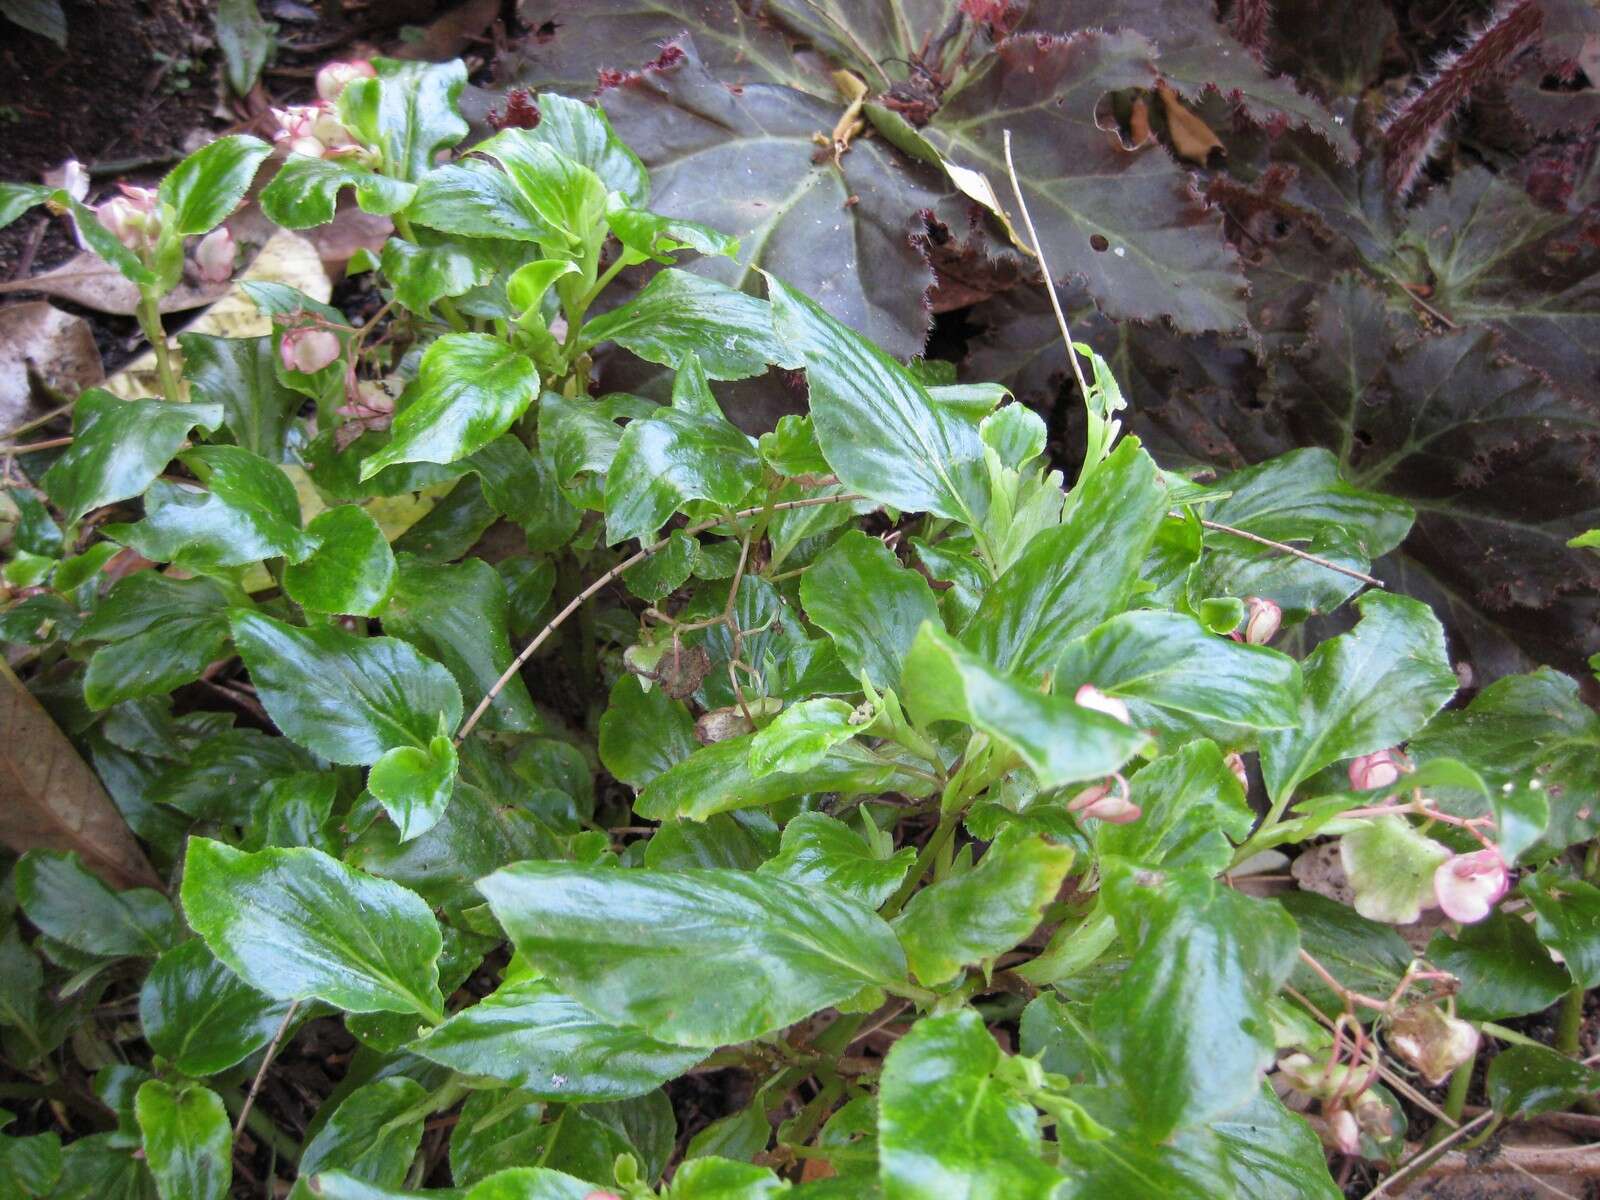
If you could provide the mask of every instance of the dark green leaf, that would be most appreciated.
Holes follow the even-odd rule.
[[[1337,1200],[1342,1194],[1330,1176],[1323,1144],[1304,1117],[1289,1111],[1267,1084],[1263,1086],[1248,1106],[1212,1123],[1209,1130],[1221,1148],[1224,1163],[1237,1189],[1236,1194],[1258,1200]]]
[[[1486,1083],[1490,1103],[1496,1112],[1506,1117],[1529,1116],[1539,1113],[1566,1109],[1591,1097],[1600,1087],[1600,1071],[1541,1046],[1519,1044],[1503,1048],[1490,1063]]]
[[[291,229],[302,229],[325,224],[333,220],[340,190],[352,186],[361,211],[378,215],[389,215],[407,207],[417,190],[413,184],[389,177],[350,162],[291,154],[260,194],[261,209],[273,222]]]
[[[21,857],[14,866],[17,903],[34,926],[54,940],[87,955],[107,957],[135,956],[155,957],[179,941],[182,926],[167,899],[149,887],[115,892],[81,865],[75,854],[33,849]]]
[[[1346,905],[1308,891],[1294,891],[1278,898],[1278,903],[1287,910],[1299,928],[1302,947],[1329,971],[1346,989],[1369,995],[1388,995],[1394,990],[1415,956],[1405,941],[1392,927],[1362,917]],[[1343,1010],[1343,1000],[1314,972],[1302,962],[1296,966],[1292,984],[1326,1013],[1336,1015]]]
[[[1471,1020],[1495,1020],[1542,1011],[1571,989],[1572,983],[1566,971],[1552,960],[1529,923],[1498,910],[1483,921],[1463,927],[1455,938],[1437,934],[1427,947],[1426,957],[1433,965],[1459,978],[1458,1015]]]
[[[225,415],[223,423],[238,445],[272,462],[284,461],[286,435],[304,397],[279,382],[277,357],[271,337],[225,337],[196,333],[179,334],[185,374],[196,397],[221,407]]]
[[[226,1200],[232,1177],[232,1129],[228,1113],[217,1094],[195,1083],[177,1087],[153,1079],[140,1087],[135,1103],[145,1159],[154,1177],[161,1200]]]
[[[154,1050],[185,1075],[198,1078],[227,1070],[266,1045],[281,1026],[289,1002],[271,1000],[247,984],[215,958],[202,940],[189,940],[166,952],[155,962],[145,980],[139,997],[139,1016],[144,1035]]]
[[[68,32],[67,20],[59,0],[8,0],[0,11],[8,19],[22,27],[49,39],[64,50],[67,46]],[[29,185],[6,185],[10,187],[23,187]]]
[[[222,658],[229,638],[227,610],[238,598],[221,584],[204,578],[176,579],[154,571],[141,571],[118,581],[77,633],[80,641],[109,643],[94,652],[84,677],[84,698],[93,709],[104,709],[127,699],[164,694],[199,677],[209,663]]]
[[[636,676],[624,675],[613,685],[607,709],[600,719],[599,748],[600,759],[615,778],[639,790],[697,749],[693,718],[681,702],[670,698],[657,686],[646,691]]]
[[[1534,875],[1523,876],[1518,891],[1529,900],[1535,914],[1535,927],[1541,942],[1561,955],[1568,971],[1577,985],[1587,990],[1600,985],[1600,888],[1548,868]]]
[[[903,566],[882,542],[854,529],[846,533],[816,561],[801,579],[800,598],[810,620],[833,636],[846,668],[853,674],[864,673],[877,689],[898,688],[902,665],[920,626],[926,621],[941,624],[933,594],[924,576]]]
[[[634,538],[651,538],[670,515],[690,500],[706,500],[725,508],[735,508],[762,476],[762,465],[749,438],[721,417],[706,417],[665,407],[647,419],[631,421],[626,427],[606,476],[607,544]]]
[[[316,551],[305,560],[285,566],[282,583],[285,594],[310,612],[373,616],[383,611],[394,589],[397,576],[396,560],[380,527],[366,510],[354,504],[341,504],[318,514],[307,526],[306,533],[320,542]]]
[[[899,886],[916,855],[912,846],[892,852],[892,841],[881,842],[876,837],[872,844],[842,822],[816,811],[797,814],[784,826],[779,854],[759,867],[759,873],[773,875],[803,886],[827,885],[871,908],[879,908]]]

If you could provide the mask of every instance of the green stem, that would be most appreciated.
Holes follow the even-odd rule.
[[[298,1163],[302,1150],[301,1144],[290,1135],[280,1129],[259,1109],[252,1107],[245,1121],[245,1127],[264,1143],[272,1148],[278,1156],[292,1163]],[[244,1099],[238,1088],[228,1089],[217,1088],[218,1092],[226,1107],[236,1120]]]
[[[164,397],[169,403],[179,403],[182,399],[167,340],[161,321],[157,297],[151,294],[143,293],[138,307],[137,316],[141,329],[150,343],[156,358],[158,373]]]
[[[576,323],[581,323],[581,319],[588,308],[604,289],[627,264],[626,255],[619,255],[618,259],[600,275],[596,281],[581,298],[575,315],[568,317]]]
[[[951,841],[960,822],[965,806],[956,806],[943,813],[934,832],[920,853],[903,883],[881,911],[883,918],[888,921],[898,914],[909,900],[931,865],[937,860],[945,845]]]
[[[1543,1044],[1536,1040],[1518,1032],[1493,1022],[1482,1022],[1479,1027],[1483,1034],[1511,1044],[1537,1047],[1543,1049]]]
[[[1476,1055],[1456,1068],[1450,1078],[1447,1094],[1442,1109],[1449,1119],[1449,1123],[1442,1121],[1436,1124],[1429,1138],[1430,1146],[1441,1140],[1451,1131],[1459,1126],[1473,1076],[1476,1060]]]
[[[1576,1057],[1580,1051],[1584,1012],[1585,990],[1581,985],[1574,987],[1565,995],[1559,1015],[1555,1047],[1557,1051],[1570,1057]]]

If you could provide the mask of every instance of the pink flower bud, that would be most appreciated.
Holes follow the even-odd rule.
[[[1244,631],[1244,640],[1251,645],[1265,645],[1276,635],[1282,625],[1282,611],[1280,606],[1271,600],[1260,597],[1249,597],[1245,599],[1246,613]]]
[[[324,110],[320,105],[304,105],[270,110],[279,125],[273,141],[287,144],[291,153],[308,157],[322,157],[324,147],[315,134],[316,125]]]
[[[590,1192],[585,1195],[584,1200],[623,1200],[620,1196],[615,1193],[608,1191],[596,1190]]]
[[[313,327],[300,327],[287,330],[283,335],[280,346],[280,361],[287,370],[310,373],[323,369],[338,359],[342,352],[342,346],[337,335],[330,331]]]
[[[103,202],[94,211],[101,224],[127,248],[136,253],[146,250],[155,243],[160,229],[160,220],[156,212],[158,201],[157,193],[148,189],[119,184],[122,195]]]
[[[1138,820],[1142,814],[1141,808],[1130,801],[1127,783],[1121,776],[1110,776],[1101,783],[1085,789],[1076,795],[1068,804],[1068,811],[1083,817],[1096,819],[1112,824],[1126,824]]]
[[[1353,790],[1362,791],[1391,787],[1398,781],[1406,766],[1404,758],[1395,749],[1386,749],[1356,758],[1349,764],[1348,777]]]
[[[1091,685],[1086,684],[1079,687],[1074,698],[1078,705],[1112,716],[1126,724],[1131,723],[1130,713],[1125,702],[1118,698],[1110,696]]]
[[[1434,874],[1434,892],[1440,908],[1450,918],[1462,923],[1474,923],[1487,917],[1495,904],[1508,890],[1509,876],[1506,864],[1496,848],[1490,847],[1473,853],[1458,855],[1439,865]]]
[[[215,284],[226,282],[233,274],[236,246],[230,231],[225,226],[219,226],[201,240],[195,252],[195,259],[201,279],[205,282]]]
[[[1247,769],[1242,755],[1237,752],[1232,752],[1225,756],[1225,763],[1239,782],[1242,789],[1248,794],[1249,790],[1249,778]]]
[[[335,100],[347,84],[358,78],[371,78],[376,76],[376,71],[367,59],[346,61],[335,61],[327,64],[316,73],[316,89],[322,100],[330,102]]]
[[[1343,1153],[1353,1155],[1358,1153],[1360,1148],[1360,1129],[1356,1118],[1349,1108],[1340,1107],[1325,1113],[1328,1129],[1333,1146]]]

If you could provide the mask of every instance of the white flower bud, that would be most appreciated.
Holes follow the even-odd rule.
[[[230,231],[224,226],[219,226],[201,240],[195,252],[195,259],[201,279],[205,282],[215,284],[226,282],[233,274],[236,251],[236,245]]]
[[[1246,613],[1244,632],[1244,640],[1251,645],[1265,645],[1276,635],[1282,625],[1282,608],[1270,599],[1252,596],[1245,599]]]
[[[341,357],[342,346],[337,335],[328,330],[311,327],[301,327],[288,330],[284,333],[280,344],[280,360],[286,369],[311,374],[326,367]]]

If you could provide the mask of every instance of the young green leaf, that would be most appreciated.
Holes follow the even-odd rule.
[[[381,270],[394,286],[396,299],[404,309],[426,318],[435,303],[443,298],[456,297],[488,282],[493,274],[490,262],[471,253],[470,249],[448,244],[420,245],[401,238],[390,238],[383,246],[380,258]]]
[[[432,63],[373,58],[377,78],[355,79],[342,90],[336,106],[341,119],[366,143],[379,149],[388,175],[413,182],[427,173],[444,149],[456,145],[470,130],[459,112],[458,101],[468,73],[462,60]]]
[[[614,1023],[638,1026],[658,1038],[684,1046],[711,1047],[749,1039],[790,1024],[873,985],[894,986],[904,981],[905,961],[891,930],[872,911],[841,895],[817,892],[773,878],[724,869],[673,873],[529,862],[505,867],[477,885],[520,952],[586,1008]]]
[[[1423,908],[1434,906],[1434,873],[1450,856],[1448,849],[1427,838],[1399,817],[1385,816],[1369,820],[1343,835],[1340,841],[1340,858],[1354,894],[1354,909],[1368,919],[1391,924],[1410,924],[1418,919]]]
[[[905,567],[882,542],[856,529],[845,533],[817,559],[801,579],[800,596],[808,617],[832,636],[847,670],[864,674],[879,690],[899,687],[902,664],[923,622],[941,624],[936,601],[925,577]]]
[[[305,1184],[329,1169],[337,1169],[380,1189],[398,1189],[406,1178],[423,1136],[428,1092],[419,1082],[398,1074],[360,1086],[344,1097],[327,1121],[305,1145],[297,1170],[300,1178],[291,1200],[311,1200],[315,1193]],[[381,1190],[378,1195],[387,1196],[393,1193]]]
[[[749,768],[753,776],[760,777],[776,771],[796,773],[807,771],[823,760],[833,747],[853,738],[859,730],[851,721],[854,711],[850,705],[837,699],[823,697],[800,702],[785,709],[769,724],[756,733],[749,744]]]
[[[439,992],[437,960],[442,946],[438,925],[426,903],[403,886],[360,872],[315,849],[268,849],[248,854],[203,837],[190,837],[181,894],[186,917],[217,957],[254,988],[277,1000],[321,999],[351,1012],[415,1012],[434,1024],[443,1019],[443,1000]]]
[[[330,627],[300,629],[255,612],[236,610],[231,615],[232,635],[266,710],[286,736],[335,763],[371,764],[395,746],[426,747],[437,734],[441,722],[452,731],[462,718],[460,690],[446,668],[420,654],[407,643],[391,638],[361,638]]]
[[[232,1176],[232,1129],[227,1110],[216,1093],[195,1083],[177,1087],[152,1079],[141,1086],[134,1101],[145,1159],[154,1177],[160,1200],[227,1200]]]
[[[406,208],[416,193],[415,185],[376,172],[351,162],[291,154],[259,196],[262,211],[276,223],[290,229],[304,229],[332,222],[336,211],[339,192],[346,187],[354,188],[357,204],[362,211],[376,215],[388,215]]]
[[[383,611],[395,586],[397,575],[396,559],[379,525],[363,507],[351,504],[341,504],[320,513],[307,524],[306,534],[318,540],[318,549],[303,561],[286,565],[283,575],[283,592],[310,612],[372,616]]]
[[[892,852],[892,842],[882,833],[885,844],[870,843],[844,823],[817,811],[797,814],[784,826],[779,854],[759,867],[758,873],[772,875],[803,886],[826,885],[876,910],[896,891],[915,858],[915,848],[908,846]]]
[[[248,190],[259,166],[272,152],[271,146],[257,138],[245,135],[230,135],[212,142],[182,160],[161,180],[158,192],[161,202],[173,208],[172,232],[185,236],[206,234],[220,224],[237,208]]]
[[[442,735],[432,738],[427,747],[397,746],[387,751],[372,766],[367,783],[368,788],[394,822],[401,842],[409,841],[435,826],[442,815],[455,790],[458,766],[457,752],[449,737]]]

